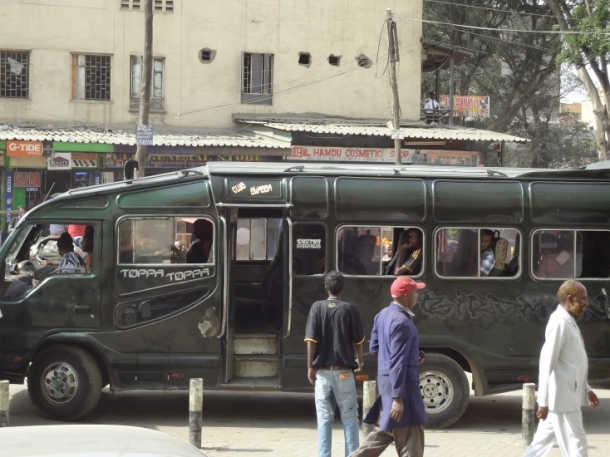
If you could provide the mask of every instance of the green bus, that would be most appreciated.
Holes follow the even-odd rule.
[[[43,414],[59,420],[78,420],[96,407],[103,386],[115,390],[188,388],[189,378],[203,378],[206,389],[311,391],[306,374],[305,322],[312,302],[324,297],[323,273],[339,270],[347,277],[343,298],[358,305],[368,335],[375,315],[392,301],[388,290],[395,272],[393,263],[408,231],[420,235],[421,264],[410,273],[428,286],[420,296],[415,319],[426,360],[421,366],[420,387],[432,427],[448,427],[464,413],[472,389],[477,396],[520,389],[523,383],[536,380],[546,320],[554,308],[558,286],[567,278],[578,278],[588,289],[590,304],[579,323],[590,359],[590,380],[610,379],[610,308],[606,291],[610,283],[610,170],[604,169],[549,170],[367,165],[211,163],[204,167],[73,190],[53,198],[27,212],[0,250],[4,284],[0,306],[0,379],[27,384],[32,400]],[[67,230],[89,260],[86,267],[62,269],[57,233]],[[480,269],[482,240],[492,233],[493,270]],[[376,377],[376,359],[367,353],[360,379]],[[190,254],[195,243],[201,250],[196,259]]]

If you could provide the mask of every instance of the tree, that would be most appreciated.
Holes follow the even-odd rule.
[[[556,17],[559,30],[566,33],[563,37],[564,47],[560,57],[564,61],[575,66],[579,78],[585,87],[593,105],[596,118],[596,138],[599,156],[599,160],[607,160],[610,148],[610,114],[609,110],[610,94],[610,79],[609,74],[610,52],[610,0],[545,0],[548,6]]]

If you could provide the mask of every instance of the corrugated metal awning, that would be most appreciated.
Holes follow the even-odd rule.
[[[39,141],[71,142],[76,143],[95,143],[130,146],[136,146],[136,137],[134,131],[84,129],[51,129],[15,128],[8,126],[0,126],[0,140]],[[219,147],[269,148],[290,150],[290,143],[259,138],[254,135],[247,135],[233,132],[221,133],[175,132],[154,132],[153,139],[153,146]]]
[[[481,141],[525,143],[529,140],[515,136],[505,134],[486,130],[463,128],[450,128],[440,127],[436,128],[416,127],[401,127],[405,139],[446,140]],[[273,122],[263,124],[269,128],[291,132],[302,132],[326,134],[372,136],[380,136],[391,137],[392,131],[385,126],[372,126],[337,124],[280,123]]]

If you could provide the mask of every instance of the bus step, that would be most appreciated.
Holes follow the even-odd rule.
[[[225,384],[221,384],[219,388],[230,390],[281,390],[279,376],[269,376],[271,377],[251,378],[245,378],[237,377]]]
[[[240,355],[236,354],[234,361],[234,372],[236,377],[243,378],[263,378],[273,376],[278,376],[279,372],[279,358],[270,356],[265,354],[254,354]]]
[[[234,336],[234,354],[263,354],[272,355],[278,353],[277,346],[277,335],[271,334],[268,335],[264,334],[242,334]]]

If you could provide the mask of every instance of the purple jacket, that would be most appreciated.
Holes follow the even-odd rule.
[[[381,401],[382,413],[379,426],[382,430],[390,430],[407,426],[422,425],[427,422],[425,410],[419,387],[419,373],[418,369],[419,355],[418,332],[410,317],[399,305],[392,303],[378,314],[375,319],[370,341],[370,352],[378,357],[378,371],[377,382]],[[390,416],[391,405],[394,397],[403,397],[404,411],[400,421],[393,420]]]

